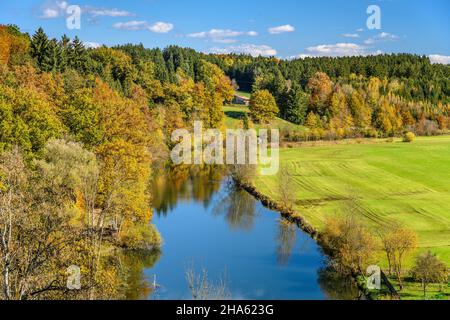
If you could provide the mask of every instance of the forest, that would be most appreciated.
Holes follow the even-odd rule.
[[[251,117],[255,123],[263,123],[277,116],[290,122],[303,126],[305,130],[284,132],[283,139],[291,141],[350,138],[355,137],[394,137],[409,132],[419,135],[436,135],[448,132],[450,121],[450,66],[431,64],[428,58],[408,54],[337,58],[311,58],[292,60],[234,55],[210,55],[175,46],[159,49],[148,49],[141,45],[122,45],[113,47],[87,48],[79,38],[50,39],[41,27],[31,36],[13,25],[0,25],[0,247],[2,276],[0,280],[0,298],[7,299],[87,298],[120,298],[126,295],[127,277],[117,261],[117,250],[150,251],[159,249],[161,236],[152,224],[152,198],[149,183],[158,171],[168,166],[168,154],[173,146],[170,138],[174,130],[191,127],[196,119],[202,121],[205,128],[225,128],[223,105],[231,102],[237,89],[253,93]],[[83,275],[82,291],[68,292],[65,285],[65,269],[76,261]]]

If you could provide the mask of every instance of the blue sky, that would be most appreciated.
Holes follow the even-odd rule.
[[[361,55],[381,53],[402,52],[430,55],[437,61],[450,63],[450,0],[314,0],[310,1],[288,0],[249,0],[245,1],[231,0],[224,1],[202,0],[131,0],[127,1],[39,0],[5,1],[0,2],[0,24],[15,23],[24,31],[32,33],[41,25],[50,37],[59,37],[65,33],[71,37],[77,35],[89,45],[110,45],[141,42],[147,47],[163,47],[173,44],[189,47],[205,52],[242,52],[257,55],[273,55],[284,58],[306,55],[313,56],[324,56]],[[66,26],[67,9],[68,5],[79,5],[81,9],[81,30],[69,30]],[[368,30],[366,23],[369,16],[366,12],[369,5],[378,5],[381,11],[381,30]]]

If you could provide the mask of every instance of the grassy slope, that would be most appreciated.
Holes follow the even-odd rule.
[[[242,91],[236,91],[236,94],[239,96],[249,98],[251,97],[251,93]]]
[[[224,106],[225,118],[225,124],[226,128],[232,129],[236,129],[241,127],[242,123],[242,119],[245,113],[249,113],[249,108],[245,106],[235,105]],[[254,125],[254,128],[258,129],[263,127],[265,128],[269,128],[283,130],[283,129],[288,130],[306,130],[305,127],[293,124],[282,119],[277,118],[269,124],[261,125]]]
[[[327,217],[342,214],[349,211],[349,204],[357,208],[357,214],[375,231],[381,226],[397,222],[415,230],[419,236],[421,250],[430,249],[446,262],[450,263],[450,137],[418,138],[412,145],[399,142],[389,144],[347,145],[290,149],[281,149],[281,164],[288,164],[294,175],[297,194],[296,210],[311,223],[320,229]],[[277,186],[277,177],[266,176],[256,178],[255,184],[260,191],[276,198]]]

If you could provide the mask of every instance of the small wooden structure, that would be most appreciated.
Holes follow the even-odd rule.
[[[250,99],[246,97],[235,94],[232,102],[233,104],[249,106],[250,104]]]

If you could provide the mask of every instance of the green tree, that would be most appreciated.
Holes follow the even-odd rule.
[[[282,118],[293,123],[298,124],[304,124],[308,107],[308,99],[306,94],[302,91],[300,85],[294,84],[291,89],[286,95],[285,104],[281,111],[282,115]]]
[[[43,29],[39,28],[33,36],[31,42],[30,48],[30,52],[31,56],[35,59],[37,67],[38,66],[40,70],[47,71],[51,70],[49,65],[50,55],[50,43],[48,38]]]
[[[88,58],[86,49],[82,41],[76,36],[69,44],[67,52],[67,57],[68,65],[72,68],[80,72],[84,72],[87,71],[87,62]]]

